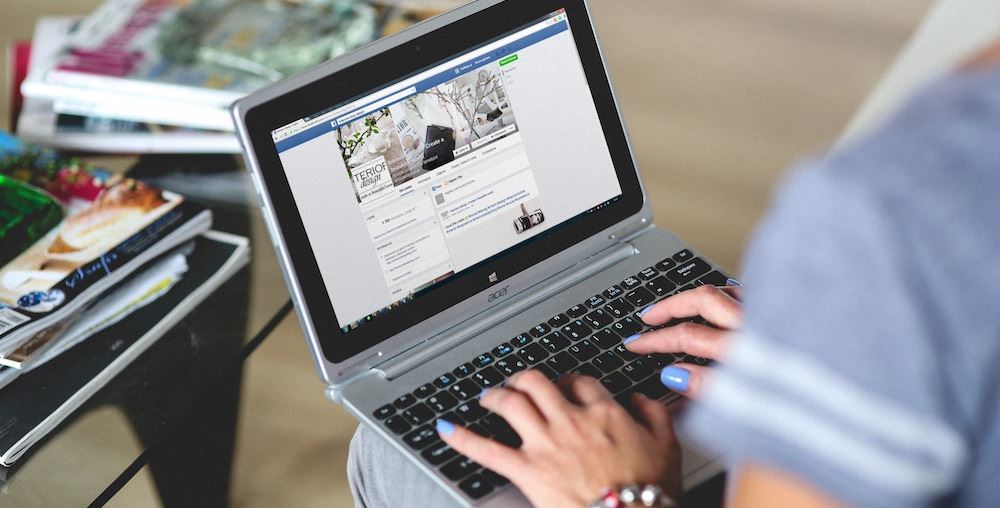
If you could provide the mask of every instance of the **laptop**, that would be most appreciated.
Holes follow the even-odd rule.
[[[729,276],[698,251],[654,223],[584,0],[477,0],[262,90],[234,104],[233,114],[251,176],[303,330],[328,396],[386,439],[461,503],[470,506],[520,506],[528,502],[506,479],[449,449],[432,429],[435,418],[445,418],[515,447],[521,440],[504,420],[480,407],[476,396],[521,370],[536,368],[552,378],[567,371],[595,377],[624,404],[637,391],[670,404],[680,398],[659,384],[658,370],[678,360],[706,362],[673,354],[636,355],[623,348],[622,339],[648,329],[635,313],[674,293],[705,284],[724,285]],[[690,486],[719,471],[713,458],[685,452],[684,483]]]

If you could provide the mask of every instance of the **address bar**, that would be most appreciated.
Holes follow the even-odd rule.
[[[336,119],[332,124],[334,126],[340,125],[348,121],[365,116],[369,113],[377,110],[385,105],[394,103],[417,93],[414,85],[408,88],[387,97],[362,109]]]

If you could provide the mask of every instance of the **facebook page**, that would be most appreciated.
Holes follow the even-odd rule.
[[[413,299],[418,293],[525,240],[622,194],[564,12],[558,12],[540,23],[365,98],[275,131],[273,136],[333,304],[345,333]]]

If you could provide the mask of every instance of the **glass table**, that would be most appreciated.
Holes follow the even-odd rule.
[[[0,506],[54,506],[100,504],[108,500],[142,468],[148,466],[161,499],[166,506],[225,506],[227,502],[243,362],[292,309],[271,244],[255,202],[250,202],[254,193],[240,161],[231,156],[143,156],[129,171],[131,175],[180,192],[213,208],[215,229],[248,237],[251,241],[251,261],[35,446],[10,468],[0,469]],[[17,389],[17,380],[6,388]]]

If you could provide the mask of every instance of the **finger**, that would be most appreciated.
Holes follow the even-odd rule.
[[[743,302],[743,287],[739,286],[715,286],[722,291],[726,293],[734,299],[739,302]]]
[[[542,415],[526,394],[513,389],[503,388],[492,388],[483,391],[480,397],[480,406],[490,410],[503,417],[520,436],[540,436],[546,433],[547,426]]]
[[[465,428],[445,420],[437,420],[436,429],[440,437],[450,446],[461,454],[466,456],[483,466],[513,480],[523,468],[524,459],[522,454],[518,451],[505,445],[479,435]]]
[[[545,375],[535,369],[531,369],[517,373],[511,377],[505,386],[512,388],[527,396],[544,418],[550,422],[561,423],[568,417],[567,413],[572,409],[572,405],[555,384],[550,381]]]
[[[661,372],[660,378],[662,383],[668,388],[692,398],[696,399],[700,397],[704,392],[705,387],[711,374],[711,369],[707,367],[692,364],[682,363],[677,363],[664,368]]]
[[[983,49],[960,64],[957,70],[960,72],[970,72],[994,66],[1000,65],[1000,42],[996,42],[990,46]]]
[[[659,353],[675,353],[679,352],[716,360],[721,359],[728,341],[728,331],[718,329],[690,322],[684,322],[676,325],[646,332],[635,339],[625,344],[626,349],[638,354]]]
[[[589,405],[594,403],[611,399],[612,397],[605,387],[596,379],[588,376],[572,375],[568,375],[560,380],[560,384],[564,386],[569,397],[574,401],[581,405]]]
[[[731,295],[717,287],[706,285],[674,295],[644,310],[640,314],[641,319],[647,324],[656,326],[667,323],[672,319],[699,316],[722,328],[733,329],[742,326],[742,305]]]
[[[634,409],[633,413],[642,424],[651,432],[658,442],[667,442],[674,439],[674,435],[671,415],[665,405],[658,401],[651,399],[640,393],[634,393],[631,400]]]

